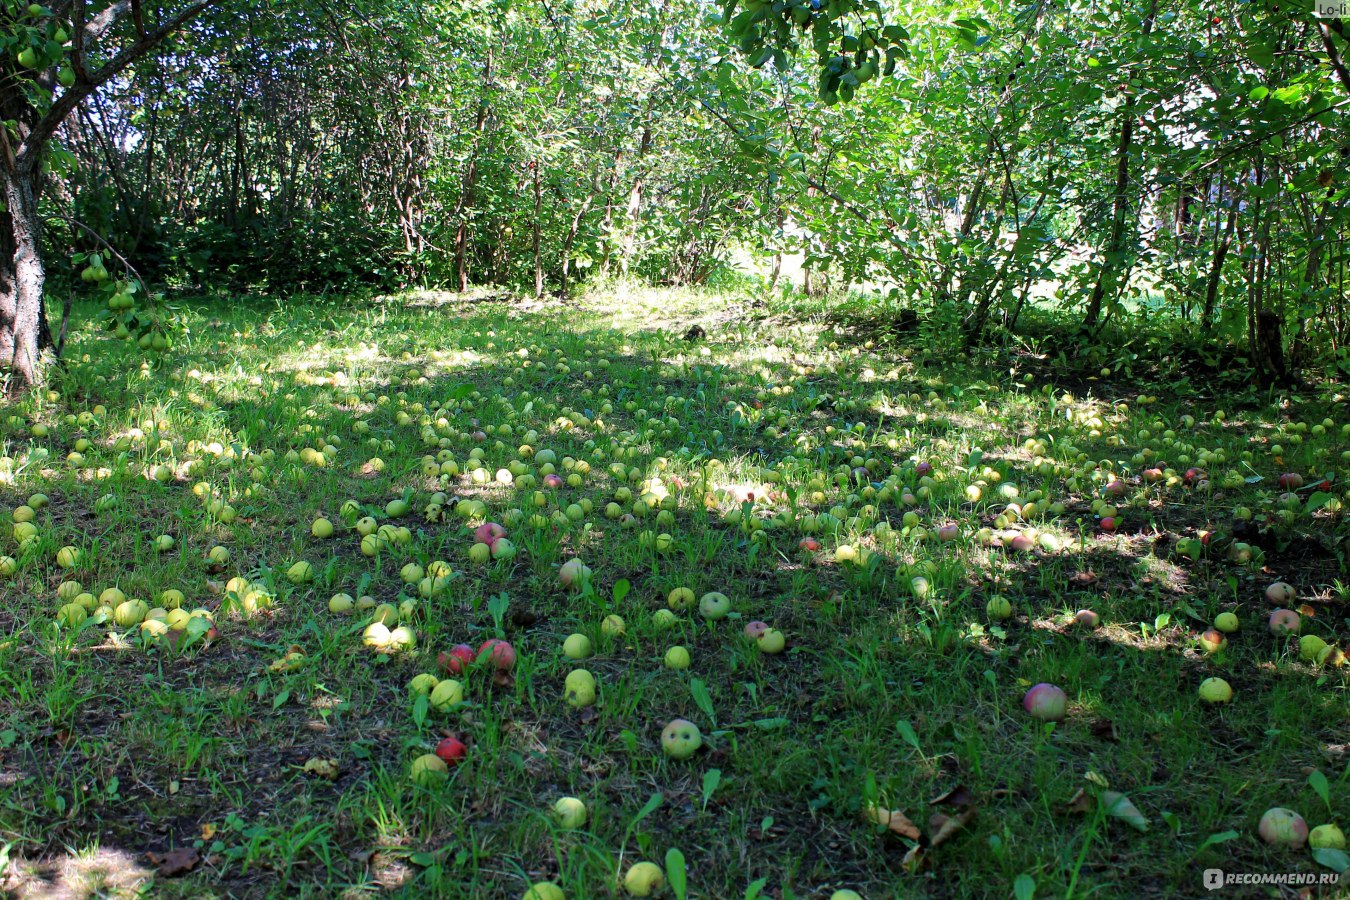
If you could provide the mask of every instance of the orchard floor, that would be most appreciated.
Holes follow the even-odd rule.
[[[153,358],[88,326],[78,332],[50,390],[0,410],[0,549],[16,566],[0,586],[0,889],[22,897],[401,896],[520,897],[536,882],[553,881],[571,898],[621,896],[628,867],[643,859],[667,869],[666,896],[808,898],[850,887],[864,897],[1199,896],[1204,871],[1334,874],[1346,857],[1263,844],[1256,823],[1269,806],[1350,828],[1350,668],[1302,660],[1298,640],[1269,634],[1267,585],[1291,582],[1304,633],[1348,644],[1345,402],[1328,392],[1197,405],[1159,385],[1047,380],[996,354],[984,363],[785,318],[718,296],[649,291],[538,305],[432,297],[277,304],[258,300],[187,304],[174,349]],[[518,660],[504,677],[480,665],[461,675],[466,702],[440,712],[408,687],[454,644],[508,639]],[[166,589],[214,615],[217,637],[192,624],[176,638],[108,620],[95,598],[111,587],[156,607]],[[371,612],[329,613],[334,593],[399,604],[416,646],[386,655],[362,645]],[[414,784],[410,764],[452,734],[468,751],[443,784]],[[732,615],[716,622],[689,608],[656,617],[678,587],[730,597]],[[1023,694],[1041,681],[1068,692],[1065,721],[1042,723],[1023,711]],[[472,562],[473,529],[485,518],[506,525],[514,558]],[[703,748],[684,761],[663,754],[661,729],[678,717],[702,730]],[[578,667],[595,675],[597,702],[579,710],[565,702],[564,679]],[[1207,656],[1196,638],[1225,610],[1240,620],[1225,649]],[[36,492],[48,497],[23,548],[12,535],[14,514]],[[783,632],[786,651],[767,654],[743,629],[757,619]],[[587,804],[585,825],[565,830],[550,810],[565,795]],[[1117,531],[1104,534],[1093,506],[1119,481]],[[578,557],[593,571],[587,587],[564,590],[559,566]],[[1232,685],[1231,704],[1205,705],[1196,690],[1210,676]],[[448,581],[404,584],[404,566],[452,568]],[[78,628],[57,616],[82,591],[96,611]],[[577,662],[561,651],[569,634],[589,635],[595,655]],[[367,516],[393,529],[362,544],[355,520]],[[1281,505],[1278,477],[1299,472],[1306,485]],[[986,607],[996,594],[1010,600],[1011,617],[993,620]],[[690,651],[686,671],[663,664],[673,644]],[[1222,896],[1274,896],[1280,888],[1229,887]],[[1032,549],[1003,548],[1004,530],[1021,532]],[[1124,793],[1139,815],[1105,801],[1106,790]],[[1073,623],[1080,608],[1100,615],[1097,628]],[[336,524],[332,538],[312,536],[318,517]],[[550,451],[562,486],[545,484]],[[312,580],[288,577],[305,560]]]

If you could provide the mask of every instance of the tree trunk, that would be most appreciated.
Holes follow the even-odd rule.
[[[1119,266],[1123,252],[1123,241],[1129,204],[1130,162],[1136,118],[1136,95],[1131,92],[1122,107],[1122,118],[1117,152],[1112,225],[1103,260],[1099,268],[1083,321],[1084,328],[1091,329],[1097,325],[1107,291],[1115,289]],[[1153,27],[1158,0],[1152,0],[1141,27],[1141,41],[1147,41]]]
[[[534,207],[534,213],[532,243],[534,271],[535,299],[542,298],[544,291],[544,283],[541,253],[541,220],[542,200],[540,166],[538,162],[532,162],[531,166],[533,173]]]
[[[0,361],[8,365],[15,380],[11,389],[23,389],[36,384],[41,376],[41,354],[52,346],[52,338],[45,314],[44,294],[45,274],[41,257],[42,226],[38,211],[38,173],[22,170],[18,172],[6,171],[3,175],[6,211],[0,214]]]

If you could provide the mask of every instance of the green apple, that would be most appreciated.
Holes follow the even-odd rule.
[[[397,518],[408,515],[411,510],[411,506],[407,501],[400,499],[390,501],[385,508],[386,514],[392,518]]]
[[[552,882],[538,882],[531,886],[523,895],[522,900],[566,900],[566,895],[558,885]]]
[[[432,752],[418,757],[413,761],[411,768],[411,780],[419,786],[426,788],[434,788],[448,781],[448,767],[446,763]]]
[[[1199,687],[1199,696],[1205,702],[1215,704],[1225,704],[1231,701],[1233,694],[1232,688],[1223,678],[1211,677],[1204,680]]]
[[[312,522],[311,533],[314,537],[322,539],[327,539],[332,537],[335,530],[334,525],[330,520],[321,517]]]
[[[461,683],[452,679],[446,679],[438,682],[429,695],[430,705],[437,710],[446,711],[463,702],[464,698],[464,692]]]
[[[582,827],[586,823],[588,816],[588,811],[584,801],[574,797],[562,797],[557,800],[553,806],[554,815],[562,827],[568,829],[574,829]]]
[[[173,549],[176,540],[171,536],[166,534],[158,537],[155,541],[155,548],[157,552],[167,552]]]
[[[593,647],[590,638],[584,634],[574,633],[564,640],[563,653],[567,658],[577,660],[589,658],[593,653]]]
[[[701,733],[695,724],[683,719],[674,719],[662,731],[661,740],[663,749],[666,754],[674,759],[681,760],[691,757],[702,745],[702,738]]]
[[[624,878],[624,887],[629,895],[637,897],[648,897],[661,889],[665,881],[665,877],[661,868],[654,863],[646,861],[641,861],[630,867]]]
[[[328,604],[329,611],[334,614],[342,615],[351,613],[355,607],[355,602],[349,594],[343,593],[338,593],[331,597]]]
[[[669,668],[677,670],[684,670],[688,669],[691,663],[691,659],[689,651],[683,646],[677,645],[669,648],[664,657],[664,663]]]
[[[674,613],[669,609],[662,608],[656,611],[653,615],[652,620],[653,624],[657,629],[664,630],[673,626],[678,620]]]
[[[1013,611],[1011,602],[1005,597],[1000,595],[995,595],[988,600],[986,606],[986,611],[987,615],[991,620],[998,621],[1002,621],[1006,620],[1012,616]]]
[[[626,624],[622,618],[616,614],[609,614],[601,623],[601,633],[610,637],[618,637],[624,635],[626,631]]]
[[[1214,628],[1223,633],[1230,634],[1237,632],[1239,629],[1239,620],[1236,614],[1232,612],[1224,612],[1216,616],[1214,622]]]
[[[773,628],[767,628],[757,639],[757,644],[763,653],[773,655],[781,653],[785,647],[785,636],[780,630]]]
[[[1342,830],[1336,824],[1325,824],[1314,827],[1309,833],[1308,844],[1312,849],[1333,849],[1342,850],[1346,849],[1346,838]]]
[[[596,699],[596,684],[594,676],[586,669],[577,669],[569,673],[565,680],[564,691],[564,696],[567,703],[574,708],[581,709],[593,705]]]
[[[303,560],[293,564],[287,571],[287,577],[290,582],[297,585],[312,581],[315,576],[315,571],[313,566],[308,562]]]
[[[413,677],[408,685],[410,693],[414,696],[429,696],[434,689],[438,686],[439,680],[436,676],[429,673],[421,673]]]
[[[719,620],[724,618],[730,613],[732,605],[731,601],[725,594],[718,592],[707,592],[699,599],[699,609],[704,618],[711,620]]]
[[[469,552],[469,557],[471,562],[481,565],[487,563],[491,557],[491,551],[489,545],[485,543],[479,542],[471,546]]]
[[[695,604],[696,598],[692,590],[686,587],[677,587],[669,592],[667,599],[667,603],[670,609],[675,610],[681,610],[689,608]]]

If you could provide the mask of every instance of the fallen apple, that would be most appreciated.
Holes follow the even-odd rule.
[[[588,811],[584,802],[578,798],[572,797],[563,797],[554,802],[553,809],[554,815],[561,827],[571,830],[582,827],[586,823],[588,816]]]
[[[478,647],[477,658],[483,658],[485,653],[488,654],[488,659],[497,670],[503,672],[510,671],[516,663],[516,651],[510,643],[504,640],[494,638],[484,642]]]
[[[610,614],[605,617],[601,624],[601,633],[606,636],[611,637],[619,637],[624,635],[626,631],[626,624],[623,618],[616,614]]]
[[[1100,616],[1094,611],[1086,609],[1081,609],[1074,615],[1074,622],[1077,626],[1094,629],[1100,626]]]
[[[1202,633],[1197,639],[1201,648],[1205,653],[1210,654],[1216,653],[1225,648],[1228,643],[1227,637],[1221,632],[1216,629],[1211,628]]]
[[[770,628],[766,622],[756,620],[748,622],[744,627],[743,631],[746,637],[752,640],[758,640],[761,635]]]
[[[442,669],[451,674],[460,675],[477,662],[477,655],[472,646],[468,644],[458,644],[449,650],[440,652],[437,660]]]
[[[1024,697],[1023,705],[1025,710],[1034,718],[1045,721],[1062,721],[1066,715],[1068,699],[1064,691],[1057,686],[1047,683],[1040,683],[1029,689]]]
[[[1268,602],[1277,607],[1283,607],[1293,602],[1297,597],[1297,591],[1293,586],[1285,582],[1275,582],[1266,588],[1265,595]]]
[[[688,669],[691,663],[691,658],[688,650],[684,646],[676,645],[669,648],[664,655],[664,664],[669,668],[677,670],[684,670]]]
[[[1319,656],[1328,646],[1327,642],[1318,635],[1303,635],[1299,640],[1299,652],[1302,659],[1309,662],[1315,662]]]
[[[785,636],[780,630],[773,628],[768,628],[757,638],[757,644],[762,653],[774,655],[781,653],[785,647]]]
[[[446,782],[448,778],[448,767],[445,761],[432,752],[420,756],[413,760],[410,773],[412,781],[420,787],[429,788],[434,788]]]
[[[625,890],[632,896],[639,897],[648,897],[661,889],[665,881],[665,877],[661,868],[654,863],[645,861],[641,861],[631,866],[625,876],[624,881]]]
[[[699,609],[704,618],[711,620],[719,620],[724,618],[730,613],[732,605],[731,601],[725,594],[718,592],[707,592],[699,599]]]
[[[467,746],[461,741],[454,737],[444,737],[437,745],[434,754],[448,765],[457,765],[464,760],[467,754]]]
[[[1345,850],[1347,845],[1345,834],[1336,824],[1324,824],[1314,827],[1308,834],[1308,845],[1314,849],[1330,849]]]
[[[463,684],[453,679],[446,679],[438,682],[431,691],[428,698],[431,706],[440,711],[447,711],[463,702],[464,698]]]
[[[1011,603],[1006,597],[999,595],[995,595],[988,600],[986,604],[986,614],[991,620],[1002,621],[1009,619],[1013,613],[1013,608]]]
[[[1237,615],[1231,612],[1225,612],[1217,615],[1214,621],[1214,628],[1223,633],[1230,634],[1238,632],[1240,625]]]
[[[576,709],[586,708],[594,704],[596,699],[596,684],[594,676],[586,669],[577,669],[569,673],[565,680],[564,689],[564,698],[569,705]]]
[[[1270,615],[1268,625],[1270,632],[1279,638],[1298,634],[1301,629],[1301,619],[1298,613],[1287,609],[1276,609]]]
[[[696,599],[694,592],[690,589],[686,587],[678,587],[671,590],[667,597],[667,603],[670,609],[677,610],[681,610],[689,608],[695,605]]]
[[[1309,838],[1309,829],[1304,819],[1295,812],[1286,808],[1277,807],[1267,810],[1260,819],[1258,829],[1260,836],[1266,843],[1291,849],[1300,849]]]
[[[673,759],[680,760],[686,759],[694,755],[702,745],[702,739],[701,732],[695,724],[683,719],[675,719],[666,725],[661,734],[661,741],[664,752]]]
[[[574,633],[564,640],[563,647],[563,654],[570,659],[579,660],[589,658],[593,652],[592,642],[588,636],[578,633]]]
[[[1230,702],[1233,695],[1232,687],[1223,679],[1216,677],[1210,677],[1201,682],[1198,691],[1200,698],[1207,703],[1222,704]]]

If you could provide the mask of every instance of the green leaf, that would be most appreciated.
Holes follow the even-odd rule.
[[[1311,851],[1312,858],[1319,864],[1343,874],[1350,869],[1350,856],[1343,850],[1332,848],[1316,848]]]
[[[1317,491],[1310,495],[1306,503],[1305,511],[1310,513],[1320,509],[1335,500],[1335,496],[1329,492]]]
[[[704,774],[702,781],[702,805],[705,810],[707,805],[720,783],[722,774],[720,769],[711,769]]]
[[[1309,774],[1307,781],[1309,785],[1312,789],[1321,799],[1331,812],[1330,791],[1329,783],[1326,775],[1319,770],[1315,770]]]
[[[672,891],[678,900],[687,900],[687,881],[686,860],[681,851],[672,847],[666,852],[665,861],[666,876]]]
[[[750,884],[747,888],[744,895],[744,900],[756,900],[761,894],[768,882],[768,878],[761,878]]]
[[[1234,840],[1240,837],[1239,832],[1230,830],[1213,834],[1206,838],[1196,849],[1195,854],[1197,855],[1210,847],[1214,846]]]
[[[691,695],[696,705],[709,719],[715,726],[716,722],[711,696],[706,684],[703,680],[696,677],[690,680],[690,689]]]
[[[630,831],[640,822],[661,806],[664,801],[664,796],[659,791],[652,795],[644,806],[637,814],[628,827]]]
[[[631,583],[626,579],[621,579],[613,586],[613,600],[616,606],[631,592]]]
[[[914,729],[908,721],[902,719],[897,721],[896,725],[896,729],[904,740],[917,751],[922,753],[920,742]]]
[[[1255,102],[1258,102],[1266,98],[1270,92],[1268,87],[1264,86],[1258,86],[1250,91],[1248,95],[1248,99]]]
[[[1036,882],[1034,878],[1027,874],[1023,873],[1018,875],[1014,881],[1013,886],[1013,893],[1015,900],[1033,900],[1036,889]]]

